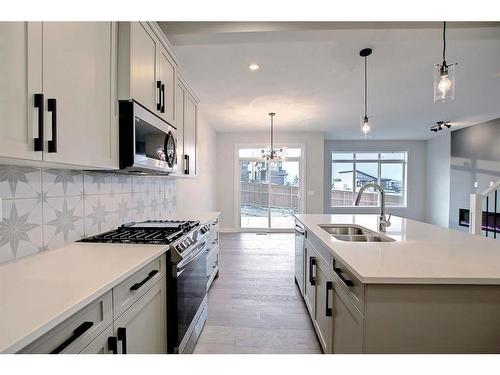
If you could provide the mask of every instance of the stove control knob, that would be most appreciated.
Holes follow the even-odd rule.
[[[182,252],[184,249],[184,247],[182,243],[181,243],[177,245],[176,248],[179,252]]]

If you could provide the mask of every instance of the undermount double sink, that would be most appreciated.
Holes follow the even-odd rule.
[[[396,240],[380,234],[363,227],[359,226],[343,224],[325,224],[323,225],[319,225],[323,230],[330,234],[335,238],[341,241],[354,242],[392,242]]]

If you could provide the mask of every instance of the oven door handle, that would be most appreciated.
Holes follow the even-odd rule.
[[[207,242],[205,241],[203,241],[200,245],[196,246],[201,249],[196,253],[196,255],[190,257],[188,261],[186,263],[182,263],[182,261],[177,268],[177,276],[179,276],[185,269],[188,265],[194,261],[204,253],[205,246]]]

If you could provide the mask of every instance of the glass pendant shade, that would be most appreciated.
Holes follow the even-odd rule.
[[[365,136],[370,132],[371,128],[368,120],[368,116],[364,115],[366,116],[361,117],[361,129]]]
[[[449,102],[455,98],[455,68],[456,64],[447,65],[444,61],[443,64],[436,65],[434,72],[434,103],[440,103]]]

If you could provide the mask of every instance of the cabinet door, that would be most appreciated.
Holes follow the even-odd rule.
[[[362,353],[363,349],[363,318],[361,314],[343,292],[338,285],[334,284],[333,303],[333,353]]]
[[[34,152],[34,138],[39,136],[38,131],[38,119],[39,111],[34,105],[34,95],[42,92],[42,24],[38,22],[0,22],[0,119],[0,157],[9,157],[36,160],[42,160],[42,152]]]
[[[151,354],[166,353],[166,283],[165,278],[162,278],[147,292],[124,313],[114,322],[114,334],[118,339],[118,352],[121,353],[125,350],[127,354]]]
[[[184,109],[184,128],[183,132],[184,136],[184,155],[188,155],[188,159],[185,160],[184,167],[188,171],[188,175],[196,175],[196,156],[197,128],[197,106],[196,102],[189,93],[185,92]]]
[[[316,254],[314,250],[311,246],[306,245],[305,249],[306,259],[306,267],[305,274],[306,278],[305,283],[305,289],[304,298],[308,309],[312,319],[315,320],[315,309],[316,287],[316,263],[317,259]]]
[[[159,102],[159,91],[156,85],[156,54],[158,41],[148,26],[139,22],[132,22],[131,28],[132,40],[131,50],[132,68],[132,97],[142,105],[154,113],[159,114],[157,106]]]
[[[109,340],[117,340],[116,337],[113,337],[113,326],[111,325],[78,354],[113,354],[113,348],[110,347],[110,342]],[[112,345],[116,345],[116,341],[115,344],[111,344]]]
[[[175,120],[177,143],[177,162],[179,166],[179,173],[182,174],[184,173],[184,116],[184,103],[185,91],[182,85],[179,82],[176,86],[175,115]]]
[[[332,291],[333,287],[332,278],[327,275],[329,275],[327,265],[318,259],[316,271],[316,304],[315,323],[321,345],[323,349],[324,353],[332,353],[332,346],[331,342],[332,338],[332,311],[331,307],[332,303]]]
[[[45,96],[47,103],[45,127],[46,131],[46,139],[57,145],[57,152],[51,152],[47,146],[44,152],[44,160],[61,163],[101,168],[117,168],[116,137],[116,81],[115,56],[116,24],[109,22],[49,22],[43,24],[43,83]],[[50,99],[55,99],[55,111],[50,112]],[[57,129],[57,136],[52,130]]]
[[[161,83],[161,91],[162,93],[160,109],[161,108],[159,115],[166,121],[173,125],[174,123],[175,104],[176,82],[176,74],[175,65],[168,53],[159,42],[158,44],[158,67],[157,78]]]

